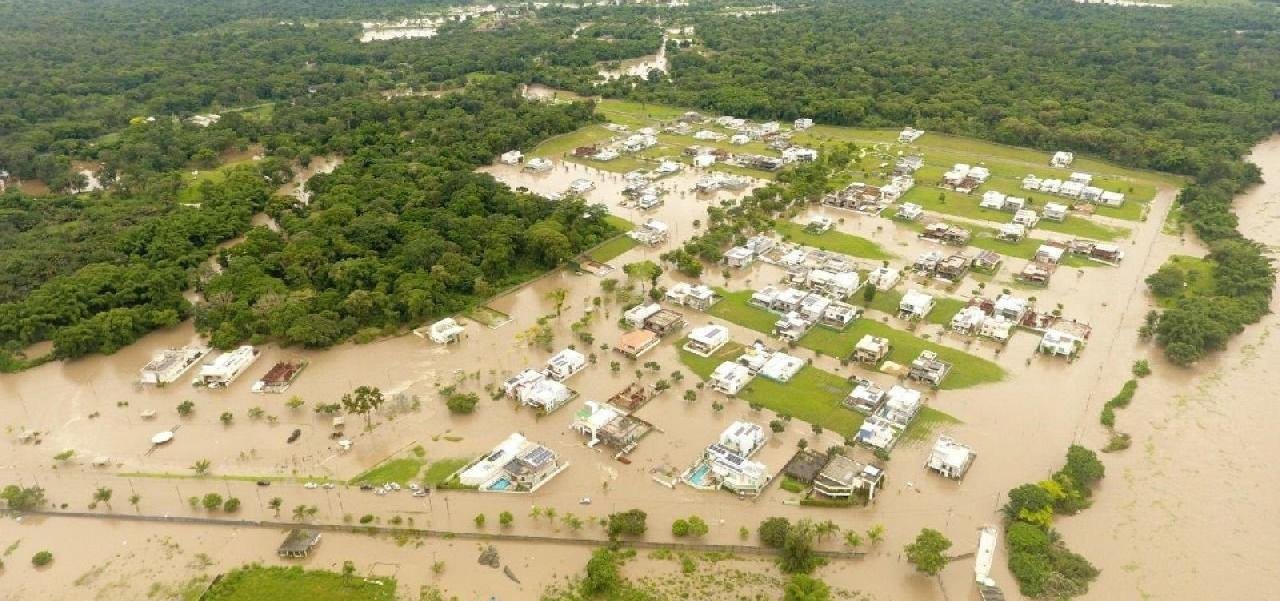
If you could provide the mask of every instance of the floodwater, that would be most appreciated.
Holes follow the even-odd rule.
[[[306,167],[294,166],[295,175],[291,181],[280,188],[276,194],[294,197],[303,204],[309,203],[311,193],[306,190],[306,182],[316,174],[329,174],[342,163],[342,157],[335,155],[326,155],[328,156],[313,157]]]
[[[345,515],[413,516],[417,527],[473,530],[472,517],[507,510],[517,515],[513,533],[564,536],[567,528],[527,517],[529,505],[548,506],[586,518],[639,506],[649,513],[650,540],[669,541],[667,523],[697,513],[712,526],[706,542],[738,544],[738,529],[773,515],[833,520],[842,527],[862,531],[877,523],[887,525],[887,540],[862,560],[837,560],[818,574],[836,586],[866,592],[879,599],[974,599],[970,560],[955,562],[938,581],[915,575],[899,551],[923,526],[940,529],[955,542],[955,554],[974,550],[980,526],[996,522],[1005,490],[1044,477],[1057,467],[1072,441],[1099,448],[1106,435],[1096,421],[1102,403],[1119,389],[1134,358],[1152,356],[1155,369],[1118,423],[1136,439],[1133,449],[1104,457],[1110,471],[1093,508],[1057,523],[1068,543],[1104,569],[1090,599],[1246,598],[1275,581],[1277,527],[1263,519],[1280,494],[1266,459],[1280,449],[1268,429],[1267,383],[1278,379],[1264,360],[1271,319],[1241,336],[1227,353],[1190,374],[1164,365],[1134,334],[1150,304],[1141,280],[1171,253],[1200,253],[1195,244],[1159,233],[1175,191],[1164,188],[1157,196],[1150,221],[1136,225],[1126,261],[1118,267],[1060,271],[1049,289],[1035,292],[1041,308],[1064,304],[1064,313],[1091,322],[1093,339],[1075,363],[1036,357],[1032,335],[1020,332],[1001,353],[977,344],[969,351],[996,361],[1010,373],[1003,383],[934,394],[930,403],[963,421],[943,431],[978,450],[979,460],[961,484],[926,473],[927,444],[900,445],[887,465],[888,484],[873,507],[849,510],[794,506],[791,495],[773,486],[754,501],[681,486],[671,490],[651,481],[652,469],[687,467],[724,427],[738,418],[765,424],[774,416],[700,390],[692,403],[681,399],[696,379],[681,365],[670,339],[635,363],[599,346],[617,339],[620,306],[604,298],[587,329],[595,338],[588,346],[569,329],[603,295],[598,277],[556,271],[489,303],[513,319],[496,330],[466,319],[466,338],[444,348],[410,335],[319,351],[264,346],[262,358],[228,389],[208,391],[177,382],[161,389],[136,386],[137,371],[156,350],[195,341],[191,324],[152,334],[114,355],[44,365],[23,373],[0,376],[0,397],[12,401],[0,420],[0,483],[38,481],[56,501],[81,511],[98,485],[115,488],[115,512],[130,512],[127,490],[143,496],[137,510],[145,514],[207,515],[186,506],[186,497],[212,491],[241,498],[243,519],[272,519],[266,500],[279,495],[286,506],[315,505],[319,521],[340,523]],[[570,467],[532,496],[437,491],[423,500],[400,493],[380,497],[351,488],[305,489],[296,480],[259,488],[250,481],[217,479],[218,475],[345,479],[420,444],[429,460],[480,455],[515,430],[554,449]],[[505,577],[477,578],[473,543],[429,544],[423,549],[344,541],[314,556],[315,565],[394,564],[425,578],[428,552],[448,561],[438,584],[463,597],[531,598],[536,585],[581,567],[587,552],[580,547],[559,546],[530,550],[518,574],[527,587],[514,593]],[[547,194],[585,176],[598,184],[587,196],[637,224],[652,216],[669,224],[673,240],[657,247],[639,246],[611,262],[620,281],[622,264],[657,257],[696,232],[708,205],[745,192],[702,196],[691,191],[699,173],[688,171],[660,181],[667,202],[648,214],[620,206],[622,176],[559,161],[553,170],[539,175],[501,164],[483,169],[506,184]],[[516,336],[549,314],[556,350],[572,344],[598,361],[566,382],[580,397],[544,418],[487,395],[484,388],[525,367],[538,367],[552,353],[520,344]],[[649,384],[680,369],[686,377],[637,413],[657,426],[623,465],[602,449],[587,449],[567,427],[584,400],[604,400],[637,378]],[[380,387],[390,399],[365,432],[359,416],[347,420],[353,449],[342,453],[328,436],[330,420],[309,410],[365,383]],[[230,545],[222,528],[156,528],[186,549],[208,548],[218,568],[269,556],[277,537],[239,531],[245,545]],[[97,533],[106,541],[123,540],[111,522],[77,522],[71,527],[51,518],[23,535],[90,567],[118,556],[105,544],[82,545],[45,532]],[[921,242],[882,219],[834,212],[840,230],[877,240],[901,262],[913,260]],[[1280,243],[1275,183],[1239,202],[1248,235]],[[842,439],[795,422],[768,442],[758,459],[778,470],[801,439],[822,450]],[[254,395],[248,389],[273,363],[303,357],[311,363],[285,395]],[[453,417],[442,405],[436,387],[452,384],[479,393],[483,400],[473,415]],[[731,276],[730,288],[760,287],[779,277],[775,269],[759,266]],[[58,589],[38,578],[0,578],[0,590],[44,593]],[[1271,180],[1280,183],[1280,142],[1259,152]],[[192,475],[191,464],[208,458],[214,478],[162,478],[156,474]],[[816,357],[819,366],[844,375],[884,376]],[[1018,598],[1001,550],[995,574],[1011,599]],[[150,452],[150,436],[179,425],[174,442]],[[130,551],[149,562],[164,563],[164,549],[153,545]],[[185,398],[196,402],[195,415],[179,418],[174,407]],[[563,313],[557,319],[549,294],[565,289]],[[68,448],[76,457],[52,470],[53,455]],[[17,432],[39,431],[41,444],[19,442]],[[707,316],[683,309],[691,327],[711,321]],[[308,403],[300,412],[283,405],[295,393]],[[758,335],[733,327],[735,341],[750,342]],[[965,341],[947,336],[939,342],[965,349]],[[270,418],[250,419],[252,407],[261,407]],[[162,573],[173,582],[186,577],[177,569]],[[235,416],[230,426],[219,422],[223,411]],[[708,283],[727,283],[708,269]],[[152,421],[140,417],[149,408],[159,413]],[[590,526],[579,535],[603,536]],[[302,437],[286,442],[295,427]]]
[[[631,76],[649,79],[651,71],[656,70],[665,74],[669,72],[668,61],[666,55],[666,46],[667,38],[664,33],[661,44],[655,54],[637,58],[624,60],[616,62],[617,66],[613,68],[602,68],[597,72],[604,81],[616,80],[624,76]]]

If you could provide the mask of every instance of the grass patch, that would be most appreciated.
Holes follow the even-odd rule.
[[[752,291],[736,291],[732,292],[717,288],[717,293],[722,295],[723,299],[711,307],[708,312],[712,315],[751,329],[768,334],[772,332],[774,324],[778,321],[778,316],[770,312],[748,304]]]
[[[925,441],[930,438],[936,429],[940,427],[962,423],[960,420],[944,412],[928,406],[923,406],[916,417],[902,434],[900,441],[904,443]]]
[[[1178,269],[1182,275],[1185,285],[1178,294],[1162,296],[1156,295],[1157,304],[1163,308],[1171,308],[1184,298],[1193,298],[1203,296],[1214,296],[1216,287],[1214,277],[1215,266],[1213,262],[1205,258],[1183,255],[1172,255],[1160,269],[1170,266]]]
[[[427,485],[432,486],[437,486],[455,472],[468,464],[470,460],[466,458],[447,458],[430,462],[422,476],[422,482]]]
[[[395,601],[396,582],[389,578],[382,578],[375,582],[356,577],[347,578],[337,573],[320,570],[307,571],[298,566],[288,567],[268,567],[253,565],[231,571],[213,585],[201,599],[205,601]]]
[[[845,379],[809,365],[805,367],[785,384],[759,377],[752,380],[736,397],[740,399],[812,424],[818,424],[829,430],[850,436],[856,431],[862,420],[862,416],[843,407],[841,403],[853,386]],[[682,350],[679,355],[682,363],[705,381],[720,363],[734,360],[742,353],[743,345],[736,343],[729,343],[712,356],[704,358]]]
[[[938,325],[949,326],[953,317],[962,309],[967,306],[967,302],[955,298],[939,296],[934,294],[935,308],[925,317],[925,322]],[[863,301],[861,295],[855,295],[858,304],[891,315],[897,315],[903,293],[894,290],[878,291],[870,303]]]
[[[775,224],[775,229],[785,237],[793,242],[851,256],[872,259],[888,259],[894,256],[887,252],[877,243],[868,239],[833,230],[816,235],[806,231],[802,225],[787,221],[780,221]]]
[[[415,479],[421,471],[423,466],[423,461],[416,457],[407,457],[388,460],[356,476],[350,480],[351,484],[367,483],[374,484],[381,484],[393,482],[403,485]]]
[[[586,256],[592,260],[601,263],[605,263],[623,254],[636,247],[640,243],[631,237],[624,234],[610,239],[593,248],[586,253]]]
[[[502,312],[487,306],[478,306],[466,312],[464,316],[490,328],[502,325],[510,321],[510,317],[506,314]]]

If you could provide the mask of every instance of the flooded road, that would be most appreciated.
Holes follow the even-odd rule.
[[[981,525],[996,522],[1005,490],[1041,478],[1060,465],[1067,446],[1076,440],[1096,448],[1106,442],[1097,411],[1126,378],[1132,360],[1157,354],[1135,334],[1150,304],[1141,280],[1172,253],[1199,253],[1197,246],[1159,233],[1175,191],[1162,188],[1153,204],[1152,219],[1137,225],[1121,266],[1060,272],[1048,290],[1034,292],[1043,308],[1062,303],[1066,314],[1087,319],[1095,329],[1091,343],[1074,363],[1034,356],[1035,336],[1020,332],[1002,352],[976,345],[968,351],[999,363],[1010,375],[998,384],[933,394],[932,404],[962,421],[944,431],[976,449],[981,459],[960,484],[926,473],[927,443],[903,444],[887,464],[888,484],[874,505],[860,509],[798,507],[791,494],[772,486],[758,499],[741,501],[727,493],[665,488],[651,480],[651,470],[686,467],[734,419],[766,423],[775,415],[694,387],[696,378],[679,363],[674,336],[635,363],[602,346],[618,340],[621,307],[602,291],[600,277],[555,271],[488,304],[513,320],[495,330],[465,318],[466,337],[454,346],[440,347],[411,335],[317,351],[262,346],[262,358],[228,389],[212,391],[185,385],[191,374],[164,388],[139,387],[136,371],[158,350],[195,341],[191,324],[152,334],[114,355],[46,365],[0,378],[0,397],[14,401],[0,420],[7,434],[0,443],[0,483],[37,481],[72,509],[83,510],[97,485],[116,488],[115,512],[132,512],[125,491],[138,491],[142,514],[208,515],[187,505],[185,498],[214,490],[243,500],[238,519],[272,519],[268,498],[317,507],[316,521],[339,524],[350,515],[413,516],[416,526],[471,532],[475,514],[509,510],[517,516],[512,533],[565,536],[566,527],[526,516],[533,504],[588,518],[639,506],[649,513],[649,540],[671,541],[668,525],[674,518],[698,514],[712,527],[706,542],[737,545],[740,526],[753,529],[767,516],[832,520],[844,528],[863,531],[877,523],[887,526],[887,540],[862,560],[838,560],[818,573],[831,584],[888,600],[973,599],[971,561],[958,561],[943,572],[944,593],[935,580],[915,575],[900,553],[921,527],[938,528],[953,540],[956,554],[972,551]],[[1120,428],[1135,435],[1133,449],[1104,457],[1109,471],[1093,508],[1057,523],[1068,543],[1104,570],[1089,599],[1183,598],[1178,591],[1224,589],[1209,573],[1252,571],[1227,585],[1242,599],[1275,574],[1248,560],[1275,559],[1276,527],[1247,523],[1259,501],[1274,503],[1280,492],[1264,461],[1277,443],[1268,433],[1266,382],[1280,381],[1263,359],[1271,320],[1250,330],[1198,378],[1153,360],[1156,374],[1144,381],[1133,404],[1119,415]],[[350,488],[305,489],[302,480],[325,477],[344,480],[420,444],[428,461],[482,454],[514,430],[551,447],[571,466],[532,496],[437,491],[425,499],[395,494],[379,497]],[[621,265],[657,256],[698,232],[709,206],[747,191],[701,195],[692,190],[700,172],[688,171],[660,180],[666,203],[648,213],[620,206],[623,176],[559,160],[550,172],[538,174],[501,164],[483,169],[505,183],[544,194],[562,191],[578,177],[596,182],[587,198],[638,224],[651,216],[669,224],[673,239],[657,247],[639,246],[610,262],[617,269],[607,276],[626,282]],[[546,315],[554,336],[552,350],[574,345],[595,363],[565,383],[581,395],[567,406],[543,418],[485,391],[514,372],[543,364],[552,351],[522,345],[517,337]],[[601,449],[586,448],[567,425],[585,400],[604,400],[637,378],[648,384],[664,378],[674,386],[637,413],[657,426],[623,465]],[[505,578],[477,579],[472,543],[429,547],[450,565],[438,581],[450,593],[473,597],[530,598],[530,588],[514,590]],[[343,453],[329,436],[329,418],[311,411],[360,385],[379,386],[390,399],[366,433],[359,417],[348,420],[353,448]],[[370,541],[328,546],[313,558],[317,565],[339,566],[345,560],[413,567],[416,579],[429,578],[427,552]],[[184,548],[208,548],[220,567],[271,556],[276,536],[255,535],[230,551],[224,533],[195,527],[176,535]],[[913,259],[922,242],[888,220],[833,212],[839,230],[872,239],[897,256],[894,265]],[[819,451],[841,442],[838,432],[815,433],[798,420],[768,441],[759,459],[777,471],[802,439]],[[528,587],[580,569],[588,551],[574,546],[528,552],[542,565],[516,570]],[[1278,243],[1275,184],[1238,205],[1251,236]],[[311,363],[286,394],[253,394],[249,388],[272,364],[295,357]],[[451,415],[437,390],[452,383],[483,398],[474,415]],[[730,276],[731,290],[763,286],[779,275],[761,266]],[[873,375],[797,348],[794,353],[842,375]],[[995,575],[1011,599],[1019,598],[1000,550]],[[149,453],[151,435],[179,424],[174,442]],[[106,546],[78,549],[88,566],[115,556]],[[1213,555],[1205,544],[1208,531],[1237,554]],[[594,316],[582,330],[593,337],[589,344],[570,327],[590,310]],[[681,309],[691,327],[715,320],[701,313]],[[212,477],[195,479],[192,464],[209,459]],[[175,407],[188,398],[196,404],[194,415],[180,418]],[[251,481],[263,475],[289,479],[261,489]],[[567,300],[558,319],[550,296],[562,289]],[[113,532],[99,522],[76,522],[82,531]],[[40,444],[18,440],[23,430],[38,431]],[[307,402],[299,411],[284,406],[295,393]],[[987,292],[1020,266],[1014,259]],[[707,283],[726,284],[717,270],[707,270]],[[735,341],[761,336],[733,327]],[[0,591],[12,591],[19,579],[0,579]],[[75,457],[61,463],[52,456],[70,448]],[[175,582],[190,573],[176,568],[165,575]],[[164,560],[158,546],[139,555]],[[965,282],[953,294],[963,296],[974,283]],[[684,390],[695,390],[695,402],[683,400]],[[24,591],[46,595],[38,582]],[[604,536],[589,526],[578,535]],[[1206,504],[1235,510],[1205,512]]]

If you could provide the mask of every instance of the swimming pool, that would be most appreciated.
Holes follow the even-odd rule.
[[[489,490],[502,491],[507,490],[512,484],[510,480],[504,477],[499,479],[489,486]]]
[[[702,463],[692,471],[689,477],[689,482],[696,486],[707,486],[706,477],[710,470],[710,466],[706,463]]]

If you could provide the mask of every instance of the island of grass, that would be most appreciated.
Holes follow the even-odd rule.
[[[251,565],[231,571],[216,581],[200,599],[204,601],[396,601],[396,580],[389,578],[368,579],[320,570],[305,570],[299,566],[287,567]]]
[[[626,219],[610,214],[605,217],[605,221],[618,230],[624,232],[596,246],[585,253],[586,257],[599,263],[605,263],[623,254],[637,246],[639,242],[627,234],[634,228],[634,224]]]
[[[834,230],[830,230],[821,234],[814,234],[806,230],[802,225],[787,221],[778,221],[773,228],[786,239],[796,243],[846,255],[870,259],[891,259],[894,255],[887,252],[877,243],[868,239]]]
[[[892,346],[888,360],[907,365],[924,350],[936,351],[939,358],[952,364],[953,369],[940,388],[948,390],[961,389],[1002,380],[1006,372],[996,364],[962,351],[930,342],[872,319],[859,319],[843,331],[838,332],[821,326],[815,327],[798,342],[800,346],[831,357],[846,358],[860,339],[868,334],[889,339]],[[747,291],[730,292],[719,291],[724,298],[709,310],[712,315],[751,329],[769,334],[777,318],[774,314],[748,304],[751,293]]]

